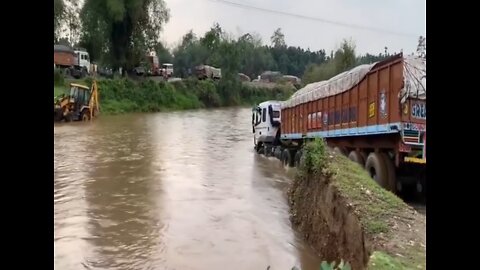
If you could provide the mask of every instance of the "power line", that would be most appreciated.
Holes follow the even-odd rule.
[[[246,9],[261,11],[270,13],[284,15],[304,19],[311,20],[344,27],[353,28],[372,31],[377,32],[381,32],[389,34],[402,36],[413,37],[417,37],[419,36],[409,33],[405,33],[393,31],[386,29],[379,28],[367,26],[364,26],[353,24],[341,22],[315,17],[313,17],[297,14],[280,11],[267,9],[239,3],[233,2],[226,0],[207,0],[213,2],[218,2],[229,5]]]

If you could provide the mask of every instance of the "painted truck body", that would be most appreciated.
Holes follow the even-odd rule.
[[[54,45],[54,68],[58,68],[64,70],[66,74],[71,75],[78,78],[83,77],[91,73],[91,66],[89,54],[86,50],[82,49],[75,50],[70,47],[63,45]]]
[[[286,164],[293,166],[300,161],[303,142],[316,138],[324,138],[329,146],[344,154],[364,167],[379,184],[392,191],[401,191],[406,185],[415,183],[418,191],[425,190],[426,140],[426,71],[424,59],[410,56],[404,57],[400,54],[384,61],[369,65],[363,65],[338,75],[327,81],[310,84],[296,92],[289,100],[277,103],[281,105],[281,123],[274,142],[265,142],[255,133],[255,147],[257,151],[276,156]],[[256,118],[255,114],[261,114],[266,106],[267,118],[269,102],[260,104],[254,111],[252,118]],[[275,128],[272,124],[268,129]],[[258,123],[252,122],[254,126]]]

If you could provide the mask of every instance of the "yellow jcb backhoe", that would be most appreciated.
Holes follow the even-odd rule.
[[[87,86],[74,83],[70,84],[70,93],[67,95],[63,95],[55,99],[54,104],[54,121],[60,121],[65,120],[66,122],[77,121],[88,121],[98,116],[99,112],[98,90],[96,81],[93,80],[90,90]]]

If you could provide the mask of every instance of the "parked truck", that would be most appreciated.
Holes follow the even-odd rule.
[[[160,76],[161,74],[161,70],[158,57],[157,56],[155,53],[156,52],[150,52],[146,57],[149,68],[147,72],[148,75],[153,76]]]
[[[74,49],[68,46],[62,45],[54,45],[54,68],[60,69],[68,76],[72,76],[76,78],[81,78],[87,76],[90,72],[91,67],[89,53],[84,49]]]
[[[196,67],[195,68],[196,74],[198,79],[205,79],[209,78],[215,80],[221,79],[222,75],[221,74],[221,69],[206,65],[200,65]]]
[[[282,78],[282,74],[278,71],[266,71],[259,75],[259,81],[263,82],[267,82],[274,83],[281,79]]]
[[[257,152],[280,159],[285,166],[298,166],[303,152],[302,147],[307,141],[317,138],[324,138],[328,146],[364,167],[379,185],[393,192],[399,192],[409,187],[417,188],[418,192],[425,192],[426,142],[426,62],[424,58],[399,54],[383,61],[367,65],[362,65],[340,74],[328,80],[310,84],[299,90],[286,101],[268,101],[261,103],[253,109],[252,122],[254,137],[254,146]]]
[[[163,63],[162,66],[160,75],[167,79],[172,78],[174,73],[173,64],[169,63],[168,63]]]

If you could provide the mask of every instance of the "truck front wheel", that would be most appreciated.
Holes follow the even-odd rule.
[[[263,149],[263,154],[267,157],[271,156],[272,148],[271,146],[265,145]]]

